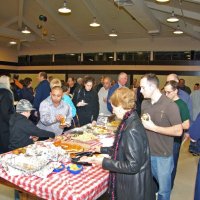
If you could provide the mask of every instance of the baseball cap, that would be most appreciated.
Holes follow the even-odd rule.
[[[17,103],[16,108],[16,112],[21,112],[35,110],[35,107],[34,109],[32,105],[28,100],[24,99],[22,99]]]

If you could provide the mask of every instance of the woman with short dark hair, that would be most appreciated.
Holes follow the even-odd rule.
[[[32,79],[28,77],[26,78],[25,78],[23,82],[23,86],[24,86],[21,91],[20,99],[24,99],[28,100],[32,105],[33,103],[34,98],[33,91],[33,90],[31,86],[32,86]]]
[[[84,86],[79,89],[75,90],[73,98],[73,102],[76,107],[79,120],[80,126],[82,126],[86,124],[91,123],[94,125],[95,125],[99,114],[99,102],[97,92],[93,89],[94,83],[94,78],[88,76],[84,78],[83,85]]]

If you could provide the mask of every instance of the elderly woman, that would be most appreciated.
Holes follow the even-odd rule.
[[[91,123],[94,125],[95,125],[99,114],[99,103],[98,96],[97,92],[93,89],[94,83],[94,79],[91,77],[87,76],[86,78],[85,76],[83,83],[83,87],[79,89],[78,89],[74,92],[73,101],[74,105],[75,105],[77,110],[77,114],[79,119],[80,126],[82,126],[86,124]]]
[[[100,150],[101,153],[109,153],[112,158],[106,158],[96,157],[88,158],[85,160],[94,163],[101,164],[103,168],[110,171],[109,186],[109,191],[110,199],[125,200],[150,200],[154,199],[153,195],[152,186],[152,179],[150,163],[150,158],[149,147],[147,138],[145,130],[142,124],[140,119],[137,114],[135,108],[135,95],[133,91],[127,88],[118,88],[113,94],[110,99],[113,110],[117,117],[122,120],[118,128],[113,146],[114,147],[102,147]]]
[[[10,150],[8,148],[9,140],[9,119],[11,114],[14,113],[14,107],[13,102],[14,104],[13,94],[10,88],[10,81],[8,76],[1,76],[0,79],[0,122],[1,126],[0,131],[0,153],[4,153]]]

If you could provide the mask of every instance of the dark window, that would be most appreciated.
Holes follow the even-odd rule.
[[[142,52],[117,52],[117,61],[121,61],[119,62],[124,61],[149,61],[150,59],[150,52],[146,52],[140,51]]]
[[[83,56],[83,61],[86,62],[109,62],[114,61],[114,53],[112,52],[107,52],[101,53],[101,52],[99,53],[84,53]]]
[[[60,64],[78,64],[81,60],[81,55],[80,53],[76,54],[74,53],[71,53],[67,54],[55,54],[54,59],[54,63],[59,65]]]
[[[33,55],[31,56],[30,57],[30,64],[33,65],[48,65],[52,64],[52,55]]]
[[[191,58],[191,52],[189,51],[186,51],[182,52],[154,52],[154,61],[163,60],[190,60]]]

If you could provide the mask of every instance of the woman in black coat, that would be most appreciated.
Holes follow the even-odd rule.
[[[85,125],[86,124],[91,123],[94,125],[95,125],[99,114],[99,103],[98,96],[95,90],[93,88],[92,90],[94,83],[94,79],[91,77],[85,77],[83,87],[78,89],[74,92],[73,101],[73,102],[77,109],[77,113],[80,125],[81,126]]]
[[[4,153],[9,151],[8,147],[9,141],[9,119],[11,114],[14,113],[14,107],[13,103],[14,103],[13,95],[10,89],[10,85],[9,78],[8,76],[1,76],[0,79],[0,127],[0,153]]]
[[[122,119],[122,121],[118,128],[113,146],[114,147],[105,147],[100,149],[101,153],[109,153],[112,158],[105,158],[97,157],[87,158],[86,161],[98,164],[102,164],[103,168],[110,171],[109,184],[109,191],[110,199],[125,200],[150,200],[154,199],[152,188],[152,178],[150,160],[150,154],[148,142],[145,130],[138,115],[134,108],[134,92],[126,88],[119,88],[113,94],[110,99],[113,109],[113,111],[119,119]],[[82,157],[82,162],[84,159]]]

